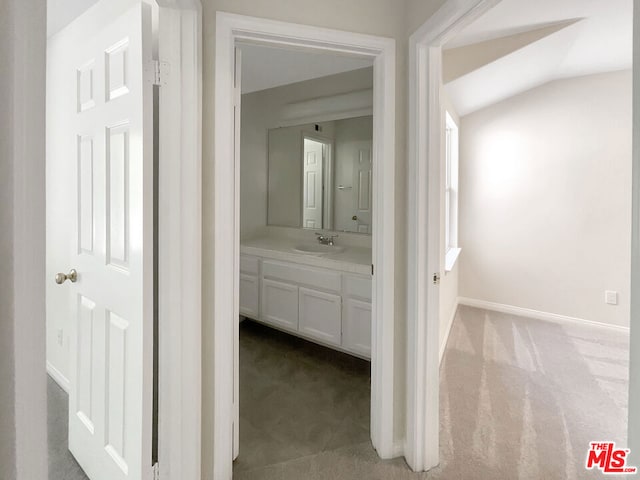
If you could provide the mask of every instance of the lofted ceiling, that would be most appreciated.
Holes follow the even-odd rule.
[[[242,54],[242,93],[249,93],[303,81],[367,67],[373,64],[371,60],[360,58],[302,50],[295,50],[247,44],[240,47]]]
[[[522,92],[556,79],[627,69],[632,67],[633,16],[633,0],[504,0],[445,45],[443,58],[445,87],[458,114],[463,116]],[[467,69],[460,66],[467,57]],[[479,62],[478,58],[486,58],[486,62]]]

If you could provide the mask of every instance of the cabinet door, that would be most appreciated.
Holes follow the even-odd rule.
[[[340,345],[341,341],[341,296],[304,288],[300,288],[299,331],[304,334],[327,343],[335,345]]]
[[[371,354],[371,304],[363,301],[347,298],[345,302],[343,324],[342,346],[347,349],[353,352],[370,358]]]
[[[297,331],[298,329],[298,288],[297,286],[271,280],[262,279],[262,315],[261,320],[283,329]]]
[[[240,314],[253,319],[259,319],[259,279],[256,275],[241,274],[240,273],[239,292],[239,310]]]

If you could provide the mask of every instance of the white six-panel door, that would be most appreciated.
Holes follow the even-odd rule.
[[[59,58],[50,58],[51,69],[64,69],[63,74],[51,76],[63,80],[49,91],[67,91],[70,101],[62,107],[70,111],[61,116],[71,119],[59,130],[66,141],[71,188],[68,192],[72,209],[68,213],[72,218],[68,239],[71,249],[69,267],[78,271],[77,282],[60,285],[69,290],[71,307],[69,421],[69,448],[91,480],[148,479],[152,474],[151,458],[153,311],[153,231],[152,72],[148,69],[152,59],[151,9],[139,0],[129,2],[102,0],[58,35],[68,36],[68,51],[56,52]]]

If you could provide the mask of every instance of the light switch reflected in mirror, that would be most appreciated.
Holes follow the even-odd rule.
[[[268,153],[268,225],[353,232],[371,235],[372,202],[372,115],[353,118],[270,129],[268,135],[269,144]]]

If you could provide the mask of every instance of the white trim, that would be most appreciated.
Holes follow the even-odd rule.
[[[288,120],[289,119],[279,120],[277,123],[278,127],[289,127],[312,123],[318,123],[342,120],[373,115],[373,108],[365,108],[358,110],[347,110],[337,113],[330,113],[314,115]]]
[[[458,297],[455,302],[455,305],[452,313],[445,327],[446,332],[440,344],[439,355],[439,360],[441,365],[443,359],[446,348],[455,318],[457,314],[460,303],[460,298]]]
[[[201,430],[202,426],[201,389],[201,343],[202,315],[201,311],[202,225],[201,153],[202,143],[202,47],[201,32],[202,14],[199,0],[183,0],[178,4],[174,1],[160,0],[159,24],[159,59],[170,64],[169,80],[159,89],[159,186],[158,265],[159,349],[158,369],[159,373],[158,458],[164,478],[201,479]]]
[[[408,315],[407,336],[407,355],[406,460],[414,471],[427,470],[439,464],[439,314],[438,303],[439,289],[431,280],[434,273],[440,273],[441,256],[440,245],[440,169],[441,153],[440,148],[442,133],[440,96],[441,62],[441,46],[501,0],[447,0],[436,13],[411,36],[409,42],[409,55],[408,216],[408,246],[407,311]]]
[[[319,123],[318,117],[323,120],[330,119],[334,120],[368,115],[372,115],[373,109],[373,89],[364,89],[341,94],[286,104],[282,109],[280,116],[281,123],[289,123],[300,124],[310,122]]]
[[[50,377],[68,394],[70,390],[70,385],[69,381],[51,362],[47,360],[46,365],[46,370]]]
[[[639,322],[640,314],[640,8],[634,8],[633,15],[634,30],[633,37],[633,66],[632,107],[633,111],[632,130],[632,208],[631,263],[630,316],[631,331],[630,338],[629,380],[628,417],[628,446],[631,450],[631,465],[639,465],[640,461],[640,326]]]
[[[527,308],[464,297],[458,297],[459,304],[482,309],[518,316],[555,323],[566,323],[577,324],[591,327],[604,328],[617,331],[628,334],[630,329],[627,327],[610,324],[574,317],[531,309]]]
[[[203,474],[218,479],[232,479],[233,385],[233,324],[237,322],[235,300],[237,287],[229,278],[235,278],[234,267],[237,263],[239,236],[229,225],[234,225],[236,180],[232,158],[234,145],[233,98],[234,47],[239,40],[329,51],[374,59],[374,190],[373,207],[374,213],[373,258],[376,273],[373,278],[372,379],[371,433],[374,446],[381,458],[390,458],[396,455],[393,442],[394,422],[394,299],[395,177],[395,43],[393,39],[218,12],[216,20],[215,75],[215,107],[214,208],[213,317],[205,320],[213,324],[213,379],[214,391],[213,471]]]

